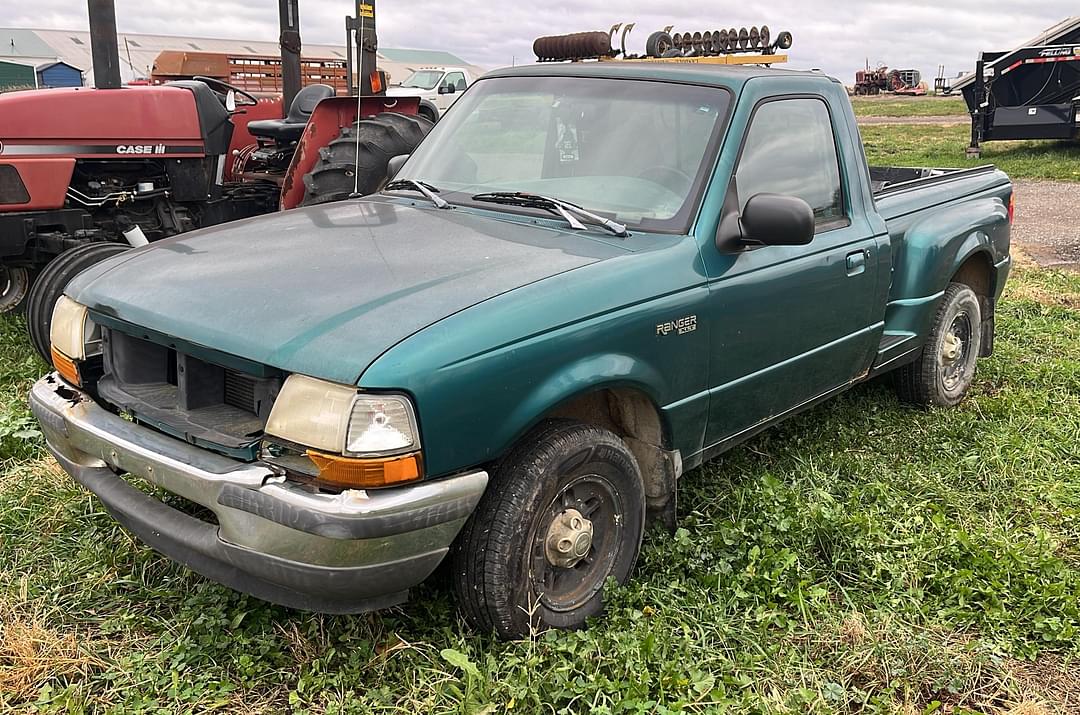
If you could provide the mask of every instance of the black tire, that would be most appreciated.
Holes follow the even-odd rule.
[[[421,106],[418,111],[419,116],[427,120],[433,124],[437,122],[438,120],[437,110],[426,106]]]
[[[497,465],[486,492],[456,542],[451,567],[458,604],[472,627],[510,639],[527,637],[535,631],[550,628],[578,628],[603,610],[603,584],[610,577],[625,583],[636,562],[644,532],[645,496],[638,465],[624,442],[610,431],[569,420],[546,421]],[[548,554],[575,561],[557,567]],[[586,524],[592,536],[583,538]]]
[[[977,360],[981,350],[982,334],[982,318],[980,301],[971,288],[963,284],[951,283],[946,290],[937,311],[928,340],[917,360],[898,369],[895,378],[898,393],[903,400],[923,406],[954,406],[963,400],[974,378]]]
[[[29,268],[21,266],[0,265],[0,314],[21,312],[25,307],[31,284],[33,280],[33,271]]]
[[[395,156],[411,153],[430,130],[434,123],[422,116],[385,112],[368,119],[361,119],[349,127],[343,128],[338,137],[320,150],[320,157],[311,171],[304,176],[305,196],[300,205],[307,206],[343,200],[355,192],[361,195],[375,193],[385,184],[387,177],[387,163]]]
[[[26,311],[27,327],[32,345],[47,363],[51,364],[51,343],[50,336],[53,308],[71,280],[81,272],[102,261],[130,249],[128,244],[120,243],[100,242],[86,244],[63,252],[43,269],[31,288],[27,301]]]
[[[662,31],[651,33],[647,41],[646,48],[646,53],[649,57],[658,58],[662,58],[668,50],[672,49],[674,42],[670,33]]]

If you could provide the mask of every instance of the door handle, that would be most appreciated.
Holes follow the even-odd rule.
[[[847,276],[854,276],[859,275],[865,272],[867,255],[868,251],[862,250],[847,254],[846,261]]]

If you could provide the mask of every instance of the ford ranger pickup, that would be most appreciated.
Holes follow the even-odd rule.
[[[648,523],[675,524],[676,488],[685,473],[767,427],[862,382],[891,371],[902,398],[921,405],[955,406],[971,386],[977,359],[993,351],[995,307],[1009,272],[1012,186],[993,166],[963,170],[870,168],[843,85],[817,72],[688,64],[612,62],[537,65],[496,71],[475,82],[411,155],[393,161],[394,179],[376,194],[196,231],[110,258],[76,277],[55,309],[51,335],[54,371],[34,385],[29,399],[53,454],[124,526],[157,551],[224,585],[288,607],[334,613],[362,612],[398,604],[446,558],[460,608],[474,627],[513,639],[542,628],[573,628],[602,611],[604,582],[629,579]],[[178,496],[166,505],[147,484]]]

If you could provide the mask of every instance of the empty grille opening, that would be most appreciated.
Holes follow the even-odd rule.
[[[281,376],[271,373],[265,376],[253,375],[200,359],[179,350],[116,330],[104,329],[103,334],[104,374],[97,384],[98,394],[103,400],[132,415],[135,420],[192,442],[218,446],[228,449],[246,449],[260,437],[281,384]]]

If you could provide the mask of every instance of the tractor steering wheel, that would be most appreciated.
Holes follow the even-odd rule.
[[[222,80],[215,78],[203,76],[195,76],[191,79],[201,82],[205,84],[218,94],[222,96],[223,103],[229,92],[233,92],[237,96],[241,97],[246,101],[242,103],[238,103],[237,106],[254,106],[258,105],[258,99],[249,93]]]

